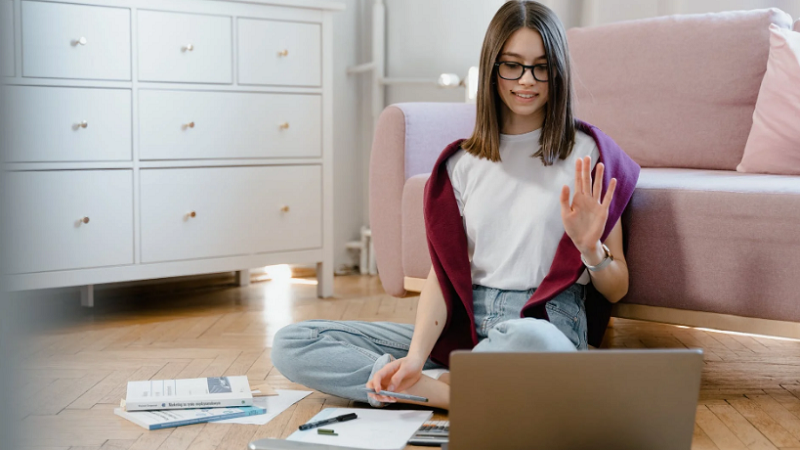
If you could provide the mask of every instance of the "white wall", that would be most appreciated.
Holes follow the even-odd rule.
[[[423,77],[436,78],[441,72],[453,72],[463,76],[470,65],[477,65],[484,34],[492,16],[505,0],[386,0],[387,10],[387,77]],[[800,17],[800,0],[548,0],[542,2],[553,8],[567,28],[587,24],[601,24],[678,13],[700,13],[742,9],[754,9],[776,7],[784,10],[796,18]],[[390,86],[387,90],[387,104],[410,101],[463,101],[462,91],[442,90],[437,87],[412,86]]]
[[[368,78],[364,76],[351,76],[346,73],[348,67],[364,62],[364,54],[368,55],[370,51],[369,45],[371,8],[370,0],[338,0],[346,5],[346,10],[334,14],[334,148],[335,155],[334,168],[334,223],[335,267],[354,262],[344,247],[348,241],[360,239],[360,227],[367,223],[364,211],[366,206],[365,187],[367,173],[364,161],[366,155],[365,137],[371,134],[371,126],[364,126],[364,119],[369,120],[369,116],[364,116],[361,100],[364,87]]]

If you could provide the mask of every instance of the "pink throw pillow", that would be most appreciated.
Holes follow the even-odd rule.
[[[774,25],[770,25],[770,49],[766,72],[760,88],[753,117],[753,124],[745,148],[743,159],[737,167],[737,171],[742,172],[800,175],[800,32],[783,29]]]

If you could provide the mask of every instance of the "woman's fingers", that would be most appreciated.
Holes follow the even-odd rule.
[[[595,176],[592,196],[599,204],[601,200],[602,184],[604,170],[604,165],[601,163],[597,163],[595,171]]]
[[[579,194],[583,192],[582,173],[583,160],[579,157],[576,161],[575,174],[575,183],[574,185],[576,190],[575,195]]]
[[[602,203],[603,207],[607,209],[610,207],[610,204],[613,199],[614,194],[617,184],[617,178],[612,178],[610,182]]]
[[[570,189],[568,185],[563,185],[560,197],[561,208],[562,218],[569,214],[571,208],[569,203]]]
[[[387,390],[395,392],[403,391],[406,388],[402,385],[407,375],[407,371],[401,367],[392,377],[389,385]]]
[[[591,158],[588,156],[583,159],[582,169],[582,173],[583,193],[590,196],[592,195],[591,176]]]
[[[387,378],[392,376],[397,370],[399,366],[399,362],[396,360],[389,363],[376,373],[372,379],[368,381],[367,388],[372,389],[377,392],[384,390],[383,384]],[[367,394],[372,398],[378,401],[389,403],[395,403],[397,399],[377,394]]]

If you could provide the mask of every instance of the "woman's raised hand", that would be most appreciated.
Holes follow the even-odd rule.
[[[601,201],[602,182],[604,171],[603,163],[598,163],[596,169],[596,178],[592,182],[591,173],[591,158],[587,157],[576,160],[575,173],[575,193],[572,200],[572,204],[569,203],[570,190],[568,185],[563,186],[560,199],[562,220],[567,234],[581,253],[586,254],[593,252],[601,238],[607,221],[609,209],[617,183],[615,177],[610,181],[607,191]]]
[[[401,392],[406,390],[415,385],[420,379],[422,375],[422,371],[425,361],[420,361],[416,358],[410,357],[405,357],[390,362],[377,372],[372,379],[367,382],[366,387],[374,390],[377,392],[384,390],[395,392]],[[396,398],[373,394],[367,394],[371,397],[382,402],[392,403],[397,402]]]

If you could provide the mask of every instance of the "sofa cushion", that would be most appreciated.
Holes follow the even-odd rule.
[[[747,142],[743,158],[736,170],[742,172],[800,175],[800,33],[779,28],[771,24],[771,44],[767,70],[760,89],[753,118],[753,124]]]
[[[800,177],[740,173],[733,171],[652,168],[642,170],[636,190],[623,218],[626,240],[626,253],[630,274],[630,288],[624,302],[646,305],[721,313],[778,320],[800,321],[800,304],[797,300],[796,278],[800,271],[800,229],[797,225],[797,213],[800,209]],[[406,277],[426,278],[431,266],[427,247],[422,209],[424,186],[429,175],[420,175],[408,179],[403,192],[403,270]],[[768,290],[770,298],[763,298]]]
[[[769,48],[769,25],[773,23],[787,29],[791,27],[792,17],[777,9],[663,17],[569,30],[568,36],[573,65],[577,117],[597,126],[610,136],[642,167],[678,167],[734,170],[741,159],[750,128],[757,95],[766,67]]]
[[[800,230],[797,213],[800,209],[800,177],[683,169],[643,169],[636,190],[623,218],[627,244],[626,255],[630,273],[630,290],[624,302],[779,320],[800,321],[800,303],[797,299],[797,276],[800,272]]]

